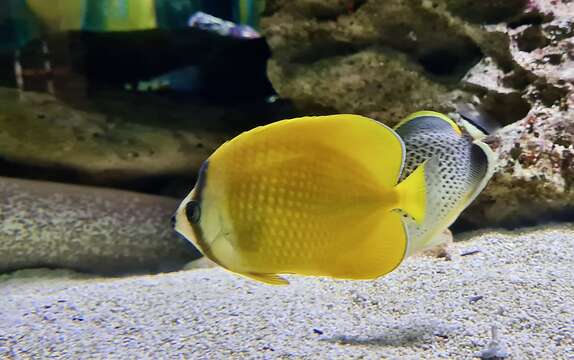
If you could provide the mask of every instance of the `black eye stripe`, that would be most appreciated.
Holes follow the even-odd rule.
[[[186,206],[186,216],[188,220],[192,223],[196,224],[199,223],[201,215],[201,210],[199,202],[194,200],[191,200]]]

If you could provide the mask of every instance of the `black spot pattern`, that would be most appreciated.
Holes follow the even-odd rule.
[[[442,120],[431,117],[424,117],[410,121],[396,130],[405,142],[406,154],[405,165],[401,180],[405,178],[417,168],[421,163],[434,157],[432,162],[427,163],[426,173],[427,191],[427,215],[424,223],[419,226],[408,216],[406,221],[409,233],[413,242],[424,243],[432,239],[426,237],[433,235],[437,228],[445,229],[459,215],[455,210],[463,205],[469,193],[476,185],[476,178],[472,177],[474,165],[471,156],[472,142],[470,138],[457,134],[451,126]]]

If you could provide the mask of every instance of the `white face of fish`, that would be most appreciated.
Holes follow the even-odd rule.
[[[196,194],[196,188],[185,198],[181,203],[174,217],[175,224],[174,225],[176,231],[190,242],[208,258],[223,267],[232,270],[241,271],[245,268],[232,246],[232,232],[229,227],[224,221],[221,210],[217,207],[215,202],[205,197],[198,201]]]
[[[177,232],[189,241],[206,256],[212,260],[222,265],[222,262],[228,263],[233,256],[231,252],[229,239],[231,232],[225,223],[222,210],[217,206],[221,202],[219,198],[221,194],[216,191],[212,191],[206,182],[207,162],[201,168],[196,186],[194,188],[181,203],[177,210],[174,218],[175,222],[174,227]]]

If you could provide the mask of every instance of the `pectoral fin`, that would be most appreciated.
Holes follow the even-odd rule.
[[[399,196],[399,200],[397,208],[402,210],[409,214],[419,225],[423,223],[426,215],[426,192],[427,192],[425,176],[425,169],[429,162],[429,160],[427,160],[414,171],[405,179],[396,186],[396,190]]]

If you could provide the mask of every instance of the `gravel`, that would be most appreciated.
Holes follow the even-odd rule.
[[[102,274],[151,273],[179,270],[190,261],[198,258],[200,254],[189,242],[178,239],[168,221],[179,204],[177,199],[106,188],[72,185],[68,184],[0,177],[0,255],[0,273],[16,270],[37,267],[65,268]]]
[[[110,359],[171,358],[228,359],[232,358],[375,359],[470,359],[474,358],[541,359],[574,359],[574,227],[565,224],[510,232],[487,231],[469,236],[449,247],[450,257],[440,259],[421,256],[410,258],[396,271],[376,281],[338,281],[327,279],[289,277],[291,286],[274,287],[250,281],[216,268],[182,271],[174,273],[120,278],[96,278],[61,270],[27,270],[0,276],[0,359],[70,358]]]

